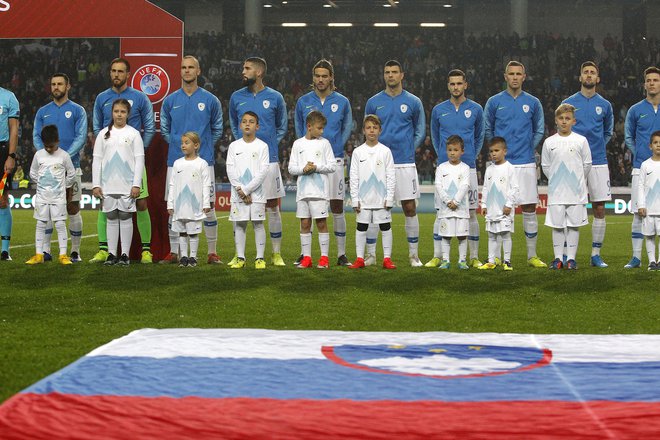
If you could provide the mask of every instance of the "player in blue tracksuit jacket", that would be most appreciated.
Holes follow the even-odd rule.
[[[221,262],[217,254],[217,235],[218,223],[214,207],[215,197],[215,175],[214,171],[215,157],[215,144],[222,135],[223,127],[222,107],[218,98],[206,90],[198,86],[198,78],[201,72],[198,60],[192,56],[184,56],[181,63],[182,87],[178,90],[166,97],[161,108],[161,133],[168,145],[168,154],[167,163],[168,169],[167,186],[168,190],[174,161],[184,156],[181,149],[182,137],[187,132],[195,132],[199,135],[201,143],[199,156],[207,162],[212,183],[211,204],[211,210],[207,213],[203,223],[207,244],[207,264],[217,264]],[[168,260],[173,263],[177,261],[179,238],[179,233],[172,230],[172,220],[170,215],[169,228],[169,235],[171,251]],[[169,197],[166,189],[165,200]]]
[[[382,125],[382,131],[378,141],[391,149],[396,169],[396,176],[395,199],[400,202],[405,215],[405,226],[409,247],[409,259],[411,266],[416,267],[423,266],[418,256],[419,221],[416,212],[416,201],[420,196],[418,177],[415,162],[415,149],[422,144],[426,136],[425,113],[420,99],[414,95],[404,90],[402,84],[404,72],[400,63],[395,60],[385,62],[384,71],[384,77],[386,88],[369,99],[365,107],[365,115],[374,114],[380,118]],[[371,225],[368,230],[367,241],[367,255],[365,259],[365,264],[372,264],[372,257],[375,252],[377,233],[376,225]]]
[[[434,107],[431,114],[431,137],[438,159],[436,163],[440,164],[448,161],[446,146],[446,140],[453,135],[459,135],[464,141],[464,153],[460,159],[470,167],[470,185],[469,196],[470,212],[468,241],[470,253],[470,266],[475,267],[482,266],[478,256],[479,242],[479,225],[476,213],[478,202],[478,185],[476,169],[476,159],[481,151],[484,139],[483,110],[479,104],[469,99],[465,95],[468,85],[465,73],[455,68],[448,73],[448,87],[450,94],[450,99],[442,102]],[[430,267],[438,267],[441,263],[441,237],[439,233],[440,219],[436,217],[434,225],[434,257],[425,266]]]
[[[510,61],[506,67],[504,76],[507,86],[505,90],[489,98],[484,109],[484,123],[485,137],[488,142],[495,136],[504,138],[508,147],[507,160],[514,165],[520,189],[520,200],[523,213],[523,227],[526,235],[528,264],[533,267],[548,267],[545,263],[539,259],[536,253],[536,245],[538,229],[538,222],[536,214],[536,205],[538,201],[535,154],[536,148],[544,136],[544,118],[542,105],[537,98],[523,91],[522,87],[526,77],[524,64],[516,61]]]
[[[653,66],[644,71],[646,98],[630,107],[625,120],[625,145],[633,152],[633,161],[631,203],[631,208],[633,213],[632,232],[632,238],[633,256],[625,268],[640,268],[642,245],[644,237],[642,233],[642,219],[638,214],[636,189],[638,184],[640,165],[651,156],[650,143],[652,133],[660,129],[660,69]]]
[[[592,167],[587,178],[587,184],[594,218],[592,224],[592,248],[591,265],[595,267],[606,268],[607,264],[602,259],[600,252],[604,240],[606,227],[605,214],[605,202],[611,200],[609,168],[608,167],[606,147],[613,134],[614,122],[612,104],[596,92],[596,88],[600,80],[598,67],[593,61],[587,61],[581,65],[579,78],[581,85],[581,90],[563,101],[574,106],[576,122],[573,131],[587,138],[592,156]]]
[[[280,253],[282,234],[282,223],[279,208],[279,199],[285,195],[279,164],[279,144],[287,132],[288,120],[286,105],[281,93],[264,85],[263,81],[267,71],[267,65],[264,59],[256,57],[252,57],[245,60],[242,73],[244,87],[234,92],[230,98],[229,107],[229,116],[232,133],[235,139],[241,139],[240,122],[243,114],[249,110],[258,115],[259,121],[259,128],[256,135],[269,146],[269,172],[262,185],[267,198],[266,209],[273,252],[271,260],[272,264],[278,266],[285,265]]]
[[[67,210],[69,222],[69,231],[71,235],[71,261],[75,263],[82,261],[80,255],[80,247],[83,228],[83,221],[80,212],[81,186],[80,151],[86,146],[88,125],[86,110],[83,107],[67,98],[71,87],[69,77],[63,73],[56,73],[50,79],[50,85],[52,101],[39,109],[36,113],[33,128],[33,143],[37,151],[45,148],[41,136],[42,128],[47,125],[54,125],[58,128],[59,138],[59,147],[70,155],[73,164],[76,169],[76,178],[71,191],[71,198],[67,204]],[[52,222],[49,221],[46,227],[43,250],[44,260],[52,258],[50,252],[51,235],[53,231]]]
[[[110,78],[112,82],[112,87],[98,94],[94,104],[92,127],[95,138],[102,129],[109,126],[112,121],[112,105],[115,100],[122,98],[127,100],[131,105],[128,124],[142,133],[144,148],[147,149],[155,133],[153,106],[145,93],[128,86],[128,80],[130,76],[130,64],[125,58],[116,58],[111,62],[110,71]],[[140,194],[136,201],[137,215],[137,223],[142,245],[142,263],[151,263],[153,257],[150,251],[151,237],[151,221],[147,205],[148,187],[145,168]],[[99,209],[98,223],[99,251],[89,262],[98,263],[105,262],[108,255],[107,248],[107,220],[105,214]]]
[[[312,111],[319,111],[328,119],[322,136],[330,141],[337,164],[336,171],[328,175],[330,195],[330,207],[333,214],[333,221],[334,233],[337,243],[338,265],[343,266],[351,265],[345,254],[346,224],[344,213],[345,184],[344,153],[345,146],[350,136],[353,124],[352,113],[349,100],[344,96],[335,90],[333,65],[327,60],[321,59],[314,65],[312,74],[313,90],[299,98],[295,108],[295,122],[296,139],[305,136],[307,130],[306,117]]]
[[[10,91],[0,87],[0,164],[3,168],[3,175],[7,175],[6,185],[11,185],[12,179],[12,174],[16,165],[16,153],[18,145],[18,139],[20,110],[18,101],[15,95]],[[12,223],[11,207],[8,202],[8,198],[9,192],[6,187],[0,198],[0,224],[1,246],[0,261],[10,261],[9,247],[10,243],[12,227]]]

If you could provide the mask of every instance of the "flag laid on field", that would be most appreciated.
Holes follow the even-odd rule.
[[[15,396],[0,407],[0,439],[107,438],[138,439],[216,438],[221,439],[256,438],[280,439],[367,438],[390,439],[470,438],[499,439],[521,438],[614,439],[660,438],[660,335],[550,335],[426,333],[394,333],[197,329],[140,330],[101,347]]]

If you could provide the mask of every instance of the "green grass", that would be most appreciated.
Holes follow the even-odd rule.
[[[203,264],[195,269],[182,269],[173,266],[132,264],[128,269],[86,264],[62,267],[54,263],[33,267],[23,264],[33,253],[34,222],[31,211],[14,211],[12,262],[1,265],[0,320],[0,401],[77,359],[94,348],[136,329],[180,327],[422,331],[554,333],[660,333],[660,310],[659,275],[642,270],[625,271],[623,267],[630,255],[630,217],[610,216],[603,255],[611,267],[603,270],[588,267],[591,235],[589,226],[581,229],[580,271],[574,272],[533,269],[525,266],[525,244],[519,217],[514,236],[513,272],[441,270],[407,267],[407,251],[402,214],[394,215],[394,260],[400,267],[395,271],[386,271],[374,266],[356,272],[334,266],[329,270],[297,270],[290,264],[299,252],[297,221],[291,213],[284,214],[284,258],[290,266],[257,271],[252,266],[239,271]],[[424,262],[432,256],[432,215],[421,215],[420,256]],[[220,219],[219,251],[226,262],[233,253],[232,229],[227,219]],[[549,228],[541,226],[538,247],[540,256],[548,262],[552,253]],[[348,215],[347,248],[350,257],[354,256],[354,216]],[[84,212],[85,235],[94,234],[96,212]],[[83,239],[82,257],[90,258],[95,251],[96,238]],[[248,231],[248,261],[254,256],[254,246]],[[482,236],[480,256],[485,257],[487,242]],[[314,237],[314,256],[318,254],[318,243]],[[204,238],[199,252],[205,254]],[[336,251],[332,240],[331,255]]]

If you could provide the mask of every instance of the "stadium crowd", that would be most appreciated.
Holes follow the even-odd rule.
[[[582,38],[544,33],[524,36],[495,34],[477,35],[448,30],[398,29],[394,38],[391,30],[380,30],[355,28],[350,31],[311,29],[268,29],[260,36],[236,34],[190,33],[185,36],[185,53],[194,54],[200,61],[202,69],[201,85],[221,99],[225,118],[225,133],[216,146],[216,181],[226,181],[225,160],[228,147],[233,139],[227,117],[227,104],[231,93],[242,86],[240,73],[243,60],[249,56],[262,56],[269,62],[266,83],[283,94],[289,111],[289,131],[280,143],[280,164],[285,182],[294,183],[287,170],[289,153],[295,137],[292,117],[297,99],[310,89],[312,65],[321,57],[333,61],[337,89],[351,100],[354,120],[353,132],[346,148],[348,162],[352,152],[363,140],[360,132],[365,103],[370,96],[383,89],[382,68],[385,61],[392,58],[399,59],[405,68],[404,88],[422,99],[428,119],[434,105],[448,98],[445,75],[453,68],[460,68],[468,74],[468,97],[483,105],[488,97],[504,89],[502,73],[507,60],[518,59],[525,64],[527,73],[524,89],[539,98],[544,107],[547,137],[554,133],[553,112],[561,100],[580,90],[577,78],[580,64],[586,60],[595,60],[600,68],[601,85],[598,92],[612,102],[615,114],[615,132],[608,146],[608,156],[612,186],[629,185],[631,170],[631,152],[624,146],[623,125],[628,108],[643,97],[641,73],[646,66],[659,64],[660,42],[656,39],[619,39],[609,35],[600,43],[589,37]],[[66,72],[73,80],[70,96],[91,114],[95,95],[107,87],[108,62],[118,54],[118,40],[55,40],[6,40],[0,42],[0,65],[12,67],[3,70],[0,85],[15,92],[21,106],[19,163],[26,172],[34,152],[31,136],[35,112],[49,100],[48,78],[53,72]],[[432,184],[436,162],[436,156],[429,136],[415,154],[421,183]],[[91,132],[81,160],[84,181],[91,181],[91,153],[93,141]],[[477,164],[480,184],[483,177],[486,156],[482,153]],[[539,173],[540,184],[545,178]]]

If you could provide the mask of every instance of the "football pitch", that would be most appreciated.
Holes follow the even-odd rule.
[[[377,266],[355,271],[333,265],[329,270],[296,269],[292,263],[299,253],[298,223],[293,213],[284,213],[283,255],[288,266],[256,271],[251,263],[241,270],[205,265],[205,257],[197,268],[181,268],[171,265],[131,265],[128,269],[83,263],[65,267],[53,262],[34,267],[23,264],[34,252],[34,223],[31,210],[13,210],[12,261],[0,264],[0,402],[111,340],[139,328],[251,328],[318,330],[493,332],[510,333],[660,334],[660,273],[646,271],[646,255],[641,269],[623,270],[630,256],[630,216],[609,216],[603,258],[611,267],[604,269],[589,268],[591,227],[582,227],[577,271],[554,271],[528,268],[520,215],[516,219],[513,253],[513,272],[456,269],[455,242],[451,270],[408,267],[403,214],[394,215],[394,262],[399,265],[396,271],[386,271]],[[88,260],[96,250],[96,212],[84,211],[83,259]],[[432,214],[420,214],[420,258],[425,262],[432,257]],[[220,211],[218,252],[226,262],[234,253],[231,225]],[[552,247],[549,227],[539,226],[538,254],[545,262],[551,261]],[[354,215],[348,214],[347,245],[349,259],[354,258]],[[247,258],[250,263],[255,254],[251,226],[248,230]],[[482,223],[481,258],[486,259],[487,242]],[[335,238],[331,239],[331,264],[336,260]],[[318,240],[314,233],[313,258],[318,259]],[[200,241],[200,256],[206,254],[204,237]]]

